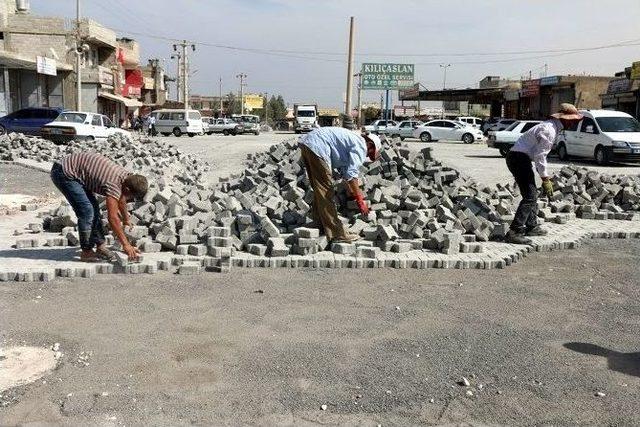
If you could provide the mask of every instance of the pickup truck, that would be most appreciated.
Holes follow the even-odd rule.
[[[392,120],[377,120],[369,125],[364,126],[364,129],[368,132],[375,134],[383,135],[387,133],[387,127],[394,127],[398,124]]]
[[[208,134],[217,133],[221,133],[224,135],[235,135],[243,133],[243,125],[231,119],[225,118],[219,118],[209,122],[208,129]]]

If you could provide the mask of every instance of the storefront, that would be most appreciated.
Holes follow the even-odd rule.
[[[601,95],[603,108],[625,112],[637,118],[640,118],[640,102],[639,98],[640,80],[633,80],[626,78],[621,78],[611,81],[605,94]]]
[[[138,115],[139,109],[144,104],[137,100],[106,92],[100,92],[98,95],[100,99],[99,102],[99,112],[110,118],[112,122],[120,126],[129,117]]]

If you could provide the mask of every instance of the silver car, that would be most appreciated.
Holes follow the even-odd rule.
[[[393,138],[399,138],[402,140],[413,137],[413,132],[415,128],[424,124],[420,121],[414,120],[406,120],[401,122],[394,126],[391,126],[386,129],[386,133]]]

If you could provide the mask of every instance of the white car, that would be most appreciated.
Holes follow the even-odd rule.
[[[188,136],[193,137],[204,133],[203,121],[199,110],[187,110],[185,119],[185,109],[159,109],[150,114],[156,117],[155,127],[157,132],[165,136],[172,134],[177,137],[186,133]]]
[[[501,131],[506,129],[516,122],[516,119],[498,118],[500,119],[490,119],[481,126],[481,128],[486,135],[490,131]]]
[[[579,110],[584,116],[575,129],[562,131],[557,140],[557,152],[561,160],[566,160],[570,157],[594,158],[599,166],[614,161],[628,162],[633,161],[640,161],[640,122],[627,113],[609,110]]]
[[[377,120],[369,125],[364,126],[364,128],[367,132],[375,134],[386,134],[387,127],[393,127],[397,125],[396,121],[390,120]]]
[[[484,138],[482,131],[476,128],[451,120],[433,120],[415,128],[412,135],[424,142],[428,142],[440,140],[460,140],[467,144],[470,144],[476,141],[482,141]]]
[[[78,141],[87,140],[105,139],[114,134],[119,133],[129,137],[132,135],[127,131],[119,128],[114,125],[109,118],[101,114],[85,112],[66,111],[61,113],[55,120],[42,127],[41,131],[42,137],[50,140],[56,143],[67,143],[74,140]]]
[[[399,138],[403,141],[405,138],[409,138],[413,136],[413,132],[416,127],[422,125],[422,122],[417,120],[406,120],[402,121],[396,125],[387,127],[385,131],[387,135],[391,136],[393,138]]]
[[[483,121],[481,118],[472,116],[462,116],[464,117],[459,117],[455,120],[465,123],[471,126],[476,128],[480,128],[482,125]]]
[[[499,149],[500,154],[504,157],[508,152],[520,136],[542,121],[526,120],[520,120],[513,123],[508,129],[501,131],[489,131],[489,134],[487,143],[488,147]]]

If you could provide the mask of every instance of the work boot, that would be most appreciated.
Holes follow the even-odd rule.
[[[528,229],[525,233],[526,236],[544,236],[548,234],[547,230],[538,225],[535,226],[535,227]]]
[[[506,235],[504,240],[508,243],[518,244],[529,245],[532,243],[530,239],[526,238],[524,234],[522,233],[517,232],[513,230],[509,230]]]

